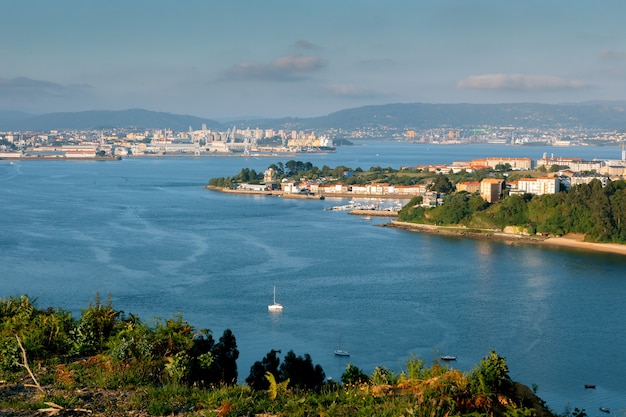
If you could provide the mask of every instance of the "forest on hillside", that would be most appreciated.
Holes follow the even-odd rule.
[[[626,180],[610,181],[604,187],[601,181],[594,179],[590,183],[573,186],[570,190],[563,190],[555,194],[534,195],[530,194],[510,194],[505,189],[502,199],[492,204],[487,203],[478,193],[455,192],[455,184],[464,181],[478,181],[490,177],[499,178],[506,182],[526,177],[546,175],[548,168],[541,171],[511,171],[507,164],[491,169],[476,170],[470,173],[463,170],[457,173],[445,174],[406,167],[399,169],[375,166],[367,170],[343,166],[319,168],[308,162],[290,160],[284,164],[280,162],[269,166],[275,173],[277,182],[286,179],[320,181],[324,183],[363,184],[381,182],[396,185],[407,185],[424,184],[427,190],[445,194],[442,205],[435,207],[422,207],[422,196],[415,196],[399,213],[398,221],[440,225],[460,225],[483,229],[503,229],[508,226],[519,226],[532,235],[539,233],[559,236],[569,233],[583,233],[587,240],[598,242],[626,243]],[[264,175],[249,168],[244,168],[232,177],[210,178],[209,185],[217,187],[232,188],[241,183],[262,184]],[[559,166],[549,167],[549,172],[556,172]]]
[[[599,180],[595,179],[589,183],[574,186],[568,191],[562,191],[556,194],[534,195],[529,194],[505,196],[499,201],[490,205],[478,195],[465,192],[450,193],[444,199],[443,205],[435,208],[420,207],[421,197],[415,197],[399,212],[398,221],[444,225],[463,225],[470,227],[501,230],[507,226],[519,226],[525,228],[529,234],[541,233],[560,236],[569,233],[578,233],[585,234],[587,240],[599,242],[626,243],[626,180],[610,181],[603,187]]]

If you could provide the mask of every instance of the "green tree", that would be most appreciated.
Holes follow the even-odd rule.
[[[280,360],[277,355],[281,350],[271,350],[261,361],[257,361],[252,365],[249,376],[246,379],[246,383],[254,390],[265,390],[269,389],[270,383],[266,376],[268,372],[273,375],[274,379],[280,383],[280,374],[279,370]]]
[[[257,174],[255,170],[248,168],[243,168],[238,174],[233,177],[233,180],[240,183],[259,183],[263,178],[262,174]]]
[[[421,206],[423,200],[423,196],[415,196],[402,208],[398,214],[398,220],[401,221],[406,222],[425,223],[425,208]]]
[[[478,195],[471,195],[467,201],[470,212],[473,213],[487,209],[489,207],[489,203],[483,199],[483,198]]]
[[[289,351],[285,357],[280,367],[281,380],[285,381],[289,379],[289,386],[304,389],[319,391],[323,386],[325,378],[325,373],[320,365],[313,365],[312,360],[309,354],[305,354],[304,357],[296,356],[293,351]]]
[[[617,189],[614,194],[610,198],[610,202],[612,209],[616,231],[615,234],[615,241],[622,243],[626,242],[626,189],[622,188],[623,189]]]
[[[237,383],[238,374],[236,361],[239,356],[239,352],[237,348],[236,338],[230,329],[226,329],[213,350],[214,363],[212,369],[210,382],[215,383],[222,383],[230,385]]]
[[[367,375],[360,369],[356,365],[348,364],[344,372],[341,377],[341,380],[344,385],[355,385],[368,383],[369,379]]]
[[[194,335],[192,347],[189,349],[190,363],[189,382],[203,386],[208,385],[211,381],[211,372],[215,362],[214,349],[215,351],[215,343],[211,331],[207,329],[204,329]]]
[[[525,197],[518,195],[513,195],[502,200],[497,204],[491,206],[489,211],[492,219],[497,226],[501,228],[510,225],[526,225],[529,221],[527,213],[527,207]]]
[[[471,214],[471,211],[469,205],[470,194],[466,192],[451,193],[445,197],[443,205],[432,211],[432,219],[438,224],[442,223],[445,224],[460,224],[465,218]]]
[[[454,187],[450,181],[447,176],[441,174],[436,176],[433,182],[428,188],[432,191],[436,191],[442,193],[449,193],[453,191]]]

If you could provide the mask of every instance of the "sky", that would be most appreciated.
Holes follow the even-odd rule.
[[[53,0],[6,0],[0,8],[0,110],[15,110],[33,113],[141,108],[220,120],[254,117],[317,117],[348,108],[391,103],[568,103],[592,100],[626,100],[626,0],[220,0]]]

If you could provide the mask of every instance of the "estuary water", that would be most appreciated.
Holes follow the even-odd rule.
[[[347,200],[298,200],[270,197],[227,195],[202,189],[211,177],[232,176],[245,166],[261,171],[279,158],[129,158],[119,161],[0,161],[0,297],[24,294],[37,298],[38,307],[59,306],[79,315],[98,291],[103,299],[111,293],[114,308],[138,315],[146,321],[180,314],[198,329],[209,328],[217,339],[227,327],[235,333],[239,349],[239,382],[243,384],[252,364],[272,349],[311,355],[314,363],[322,366],[327,376],[338,380],[349,362],[369,373],[378,365],[399,372],[412,353],[430,363],[441,355],[458,356],[452,366],[468,371],[493,349],[508,360],[511,378],[532,386],[554,412],[563,412],[566,406],[584,408],[590,416],[605,415],[598,407],[609,407],[612,415],[626,415],[626,302],[626,257],[567,249],[420,234],[376,226],[385,219],[366,219],[323,209]],[[359,167],[417,165],[493,156],[541,157],[544,151],[555,156],[620,159],[619,147],[542,148],[493,145],[425,145],[398,143],[367,143],[338,149],[334,154],[299,155],[296,159],[318,165]],[[278,314],[267,312],[274,285],[284,310]],[[334,357],[340,339],[350,358]],[[597,389],[585,389],[584,384],[595,384]]]

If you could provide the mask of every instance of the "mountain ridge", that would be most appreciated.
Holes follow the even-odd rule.
[[[186,130],[191,126],[199,129],[204,123],[209,128],[215,129],[222,128],[222,124],[214,120],[188,115],[181,115],[165,112],[159,112],[142,109],[128,109],[126,110],[91,110],[76,112],[62,112],[33,115],[17,112],[0,112],[0,130],[42,131],[57,130],[80,130],[114,128],[134,128],[143,129],[156,128],[171,129],[179,131]],[[17,114],[17,118],[10,119],[10,113]]]
[[[477,104],[467,103],[445,104],[423,103],[392,103],[343,109],[324,116],[304,118],[293,117],[240,120],[222,123],[209,118],[140,109],[115,110],[92,110],[76,112],[63,112],[34,115],[16,111],[0,111],[0,130],[17,131],[77,130],[107,128],[130,128],[147,129],[164,128],[181,131],[191,128],[197,131],[204,123],[209,129],[225,131],[229,126],[269,129],[302,130],[327,130],[331,129],[351,131],[367,129],[414,130],[440,128],[475,128],[481,126],[508,126],[524,128],[552,128],[556,127],[611,130],[626,129],[626,101],[587,101],[589,102],[558,104],[525,103]]]

